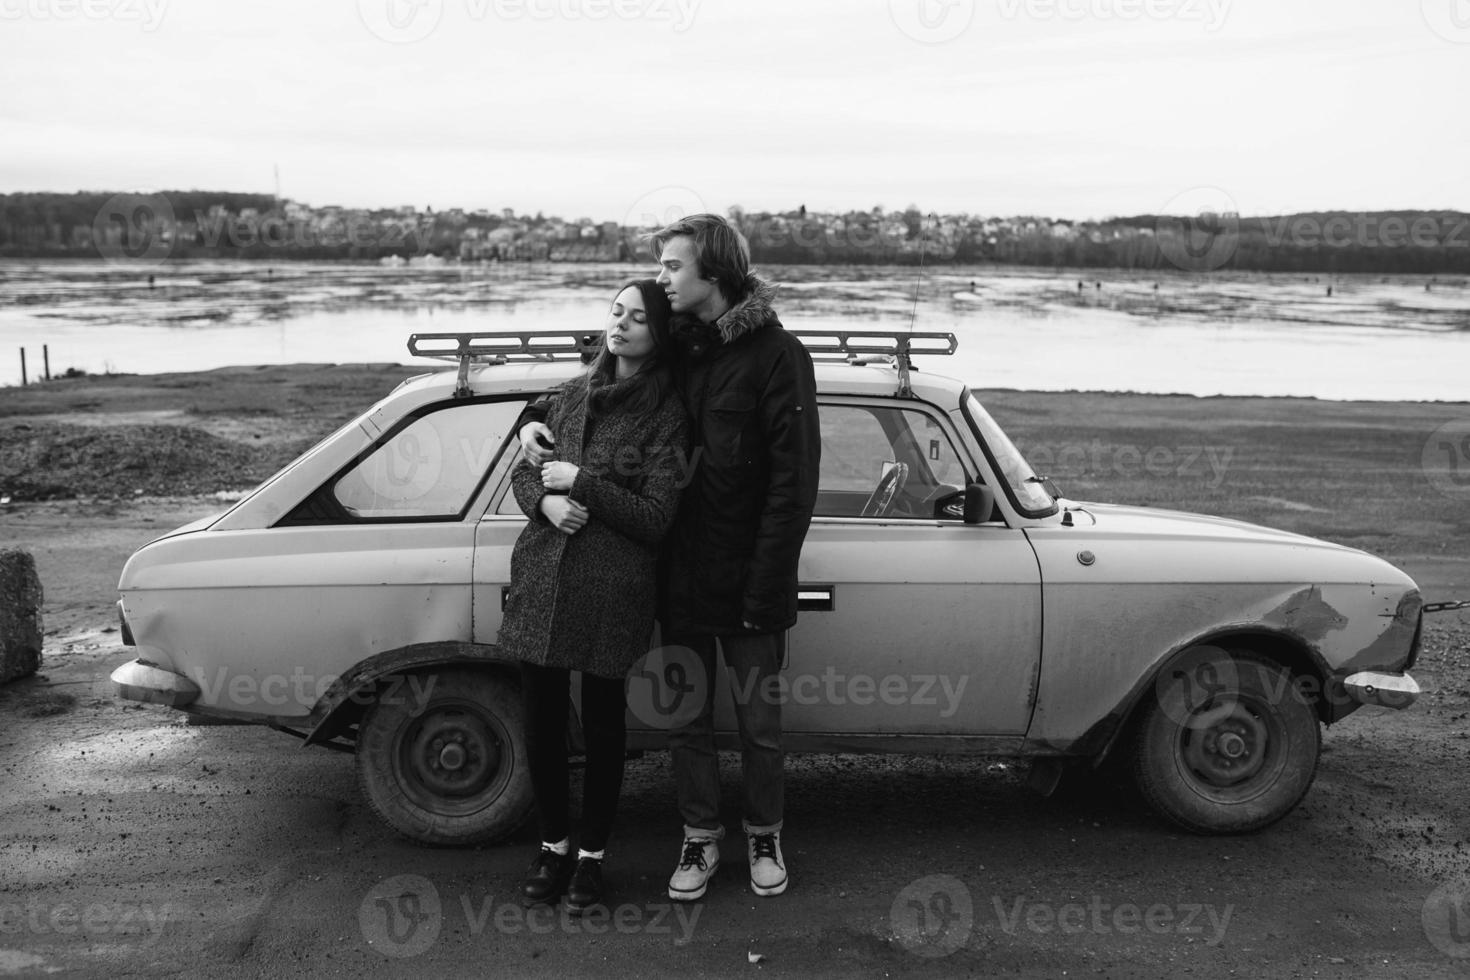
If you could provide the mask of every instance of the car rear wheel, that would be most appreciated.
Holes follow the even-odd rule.
[[[1195,832],[1219,834],[1258,830],[1284,817],[1302,799],[1314,779],[1320,751],[1320,727],[1314,706],[1296,687],[1292,673],[1282,665],[1248,654],[1231,654],[1217,648],[1197,648],[1163,671],[1137,728],[1132,759],[1136,784],[1152,806],[1173,821]]]
[[[528,816],[534,804],[526,756],[523,709],[517,686],[502,675],[471,669],[447,669],[420,676],[428,680],[417,685],[397,685],[369,707],[359,727],[356,754],[359,782],[374,811],[389,825],[409,839],[431,845],[459,845],[491,841],[513,832]]]

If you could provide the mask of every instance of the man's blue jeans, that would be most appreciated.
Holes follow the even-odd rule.
[[[742,748],[743,816],[747,831],[766,832],[780,830],[784,807],[784,751],[782,747],[781,693],[773,680],[781,670],[783,633],[719,636],[718,641],[729,675]],[[664,646],[682,646],[696,653],[704,672],[704,705],[690,724],[670,731],[670,746],[679,807],[687,831],[702,830],[721,835],[719,774],[713,720],[716,667],[716,636],[664,636]]]

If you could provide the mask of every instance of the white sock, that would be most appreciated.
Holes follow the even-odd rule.
[[[568,854],[570,845],[569,838],[563,838],[560,842],[554,843],[543,842],[541,846],[545,850],[549,850],[559,855],[564,856]]]
[[[589,851],[579,848],[578,855],[578,859],[592,859],[600,861],[604,859],[605,849],[596,851]]]

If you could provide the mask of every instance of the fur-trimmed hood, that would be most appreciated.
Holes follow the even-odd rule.
[[[715,322],[723,341],[728,344],[763,326],[774,317],[772,306],[778,287],[750,274],[746,280],[746,295]]]
[[[777,322],[772,306],[777,290],[775,285],[751,275],[746,278],[744,296],[713,324],[706,325],[690,314],[676,314],[671,325],[675,335],[684,334],[688,337],[705,337],[711,342],[716,331],[723,343],[728,344],[752,333],[772,321]]]

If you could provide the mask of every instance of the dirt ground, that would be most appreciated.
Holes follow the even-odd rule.
[[[0,546],[30,549],[46,586],[46,644],[42,676],[0,687],[0,975],[642,976],[647,975],[781,976],[1428,977],[1470,975],[1470,614],[1446,613],[1431,619],[1417,676],[1427,693],[1406,712],[1365,709],[1326,731],[1319,777],[1303,804],[1278,825],[1248,837],[1206,838],[1180,832],[1154,815],[1127,789],[1104,781],[1076,781],[1048,800],[1025,788],[1023,767],[1005,760],[811,755],[790,760],[786,845],[794,886],[781,898],[756,899],[742,880],[740,835],[725,841],[725,865],[706,901],[674,910],[663,895],[680,839],[664,753],[630,762],[617,843],[609,858],[610,918],[587,921],[526,915],[513,893],[536,842],[530,829],[503,844],[477,849],[424,849],[398,839],[375,820],[356,786],[352,759],[262,728],[189,724],[178,712],[114,700],[106,676],[131,653],[120,645],[112,606],[118,572],[129,553],[162,531],[221,509],[238,485],[227,470],[188,497],[116,491],[0,504]],[[1470,407],[992,392],[985,400],[1027,452],[1050,451],[1068,495],[1223,513],[1344,541],[1382,554],[1414,575],[1430,601],[1470,597],[1470,498],[1453,496],[1421,464],[1421,449],[1436,428],[1470,416]],[[408,369],[342,367],[217,371],[0,392],[0,454],[8,427],[49,423],[124,435],[124,426],[185,425],[242,445],[269,441],[287,453],[383,395]],[[1132,465],[1120,448],[1173,450],[1167,466]],[[738,825],[736,759],[726,765],[727,824]],[[1228,467],[1208,471],[1193,447],[1234,450]]]

